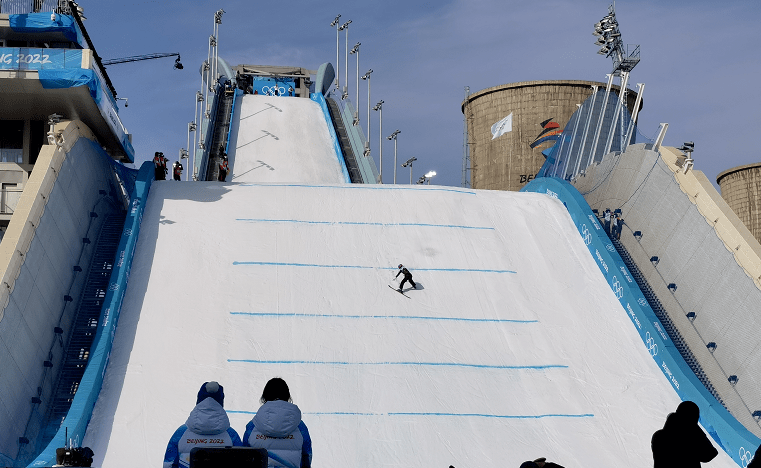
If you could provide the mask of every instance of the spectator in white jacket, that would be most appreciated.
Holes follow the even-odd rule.
[[[203,383],[198,393],[196,405],[191,412],[185,424],[179,427],[172,436],[167,447],[163,464],[163,468],[190,468],[190,451],[195,447],[212,447],[241,446],[242,443],[238,434],[230,425],[229,419],[223,407],[224,399],[223,387],[215,381]]]
[[[273,378],[265,386],[260,401],[262,405],[251,421],[247,424],[243,440],[244,447],[263,448],[268,451],[268,467],[305,468],[311,468],[312,452],[311,439],[306,426],[301,419],[301,411],[292,401],[288,386],[282,378]]]

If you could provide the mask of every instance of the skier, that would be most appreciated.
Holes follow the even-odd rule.
[[[412,279],[412,275],[407,268],[400,264],[398,266],[399,270],[395,278],[396,280],[400,274],[404,275],[403,279],[400,284],[398,290],[400,292],[402,292],[402,289],[405,282],[409,281],[413,288],[417,289],[416,284]]]

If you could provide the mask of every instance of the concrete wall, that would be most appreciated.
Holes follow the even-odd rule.
[[[761,436],[761,428],[751,413],[761,409],[761,339],[757,332],[761,329],[761,247],[719,195],[702,172],[690,170],[685,174],[680,166],[684,158],[676,149],[663,147],[659,155],[641,144],[630,147],[623,155],[610,154],[573,182],[593,209],[621,209],[625,224],[621,240],[648,281],[731,413],[756,436]],[[731,385],[727,379],[734,374],[738,377],[737,385]],[[714,353],[707,348],[709,341],[717,344]],[[695,311],[695,319],[691,320],[685,315]],[[676,290],[669,290],[669,284],[675,284]],[[650,260],[658,256],[657,265]],[[633,235],[637,231],[642,235],[638,238]]]
[[[0,361],[0,459],[25,459],[39,448],[34,446],[53,391],[63,352],[59,339],[54,333],[54,326],[62,327],[65,341],[75,313],[94,245],[103,220],[121,207],[109,159],[96,142],[91,131],[81,122],[61,122],[55,127],[62,137],[62,146],[47,145],[43,147],[0,247]],[[31,441],[30,445],[20,446],[19,439],[22,435]],[[39,395],[43,404],[32,404],[31,398]],[[42,366],[45,360],[53,362],[52,369]],[[75,265],[82,266],[83,273],[74,272]],[[75,301],[64,301],[65,294],[71,296]],[[92,244],[82,243],[85,237],[91,238]],[[97,213],[98,217],[90,217],[91,212]]]
[[[757,240],[761,241],[761,162],[729,169],[718,175],[717,182],[720,187],[722,196],[729,206]]]
[[[604,89],[607,83],[567,80],[563,81],[531,81],[508,84],[490,88],[471,94],[461,105],[466,118],[470,144],[471,172],[471,186],[476,189],[519,190],[536,175],[546,158],[540,152],[552,146],[552,142],[543,143],[533,148],[529,147],[545,129],[540,124],[549,119],[558,124],[561,131],[577,108],[576,104],[582,104],[593,92],[593,84]],[[493,140],[490,127],[513,112],[512,131]],[[627,96],[629,110],[633,109],[636,93],[630,90]],[[617,91],[618,86],[612,88]]]

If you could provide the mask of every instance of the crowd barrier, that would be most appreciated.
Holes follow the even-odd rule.
[[[591,209],[581,194],[569,183],[558,178],[540,177],[529,182],[521,191],[542,193],[560,200],[567,209],[582,238],[605,278],[638,332],[646,348],[681,399],[694,401],[701,408],[700,422],[711,437],[739,466],[746,468],[761,440],[743,426],[705,389],[684,360],[667,334]]]
[[[130,206],[125,222],[110,280],[109,288],[104,299],[104,304],[96,335],[90,350],[90,356],[86,369],[68,413],[56,435],[48,445],[28,467],[48,467],[56,464],[56,449],[66,445],[66,434],[70,439],[82,441],[100,391],[108,362],[124,295],[126,291],[135,250],[146,202],[154,176],[154,166],[151,160],[143,163],[138,173],[133,192],[130,195]]]

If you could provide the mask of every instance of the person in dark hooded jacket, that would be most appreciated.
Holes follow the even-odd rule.
[[[242,443],[238,434],[230,425],[229,419],[223,407],[224,397],[223,387],[215,381],[203,383],[197,395],[197,404],[191,412],[185,424],[179,427],[172,436],[167,447],[163,464],[163,468],[188,468],[190,464],[190,450],[195,447],[212,447],[241,446]]]
[[[675,413],[671,413],[667,418],[664,428],[654,433],[651,442],[655,468],[679,466],[686,468],[700,468],[702,463],[710,462],[718,455],[718,451],[712,444],[705,433],[698,424],[700,411],[698,405],[691,401],[683,401],[678,407]]]
[[[268,467],[305,468],[311,468],[312,452],[311,438],[306,426],[301,419],[301,411],[292,401],[288,386],[282,378],[272,378],[265,386],[260,401],[262,405],[251,421],[247,424],[243,439],[244,446],[256,448],[265,448],[268,452]]]

